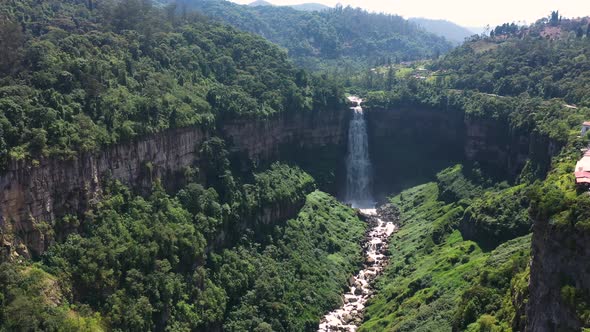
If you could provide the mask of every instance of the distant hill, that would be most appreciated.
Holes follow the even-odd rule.
[[[394,15],[370,13],[362,9],[340,6],[319,11],[304,11],[282,6],[247,6],[219,0],[177,0],[186,8],[196,10],[209,17],[234,26],[241,30],[256,33],[285,48],[298,65],[312,69],[352,67],[358,68],[399,61],[408,61],[434,57],[447,52],[453,47],[452,43],[437,35],[430,33],[399,16]]]
[[[263,0],[257,0],[253,2],[247,5],[250,6],[255,7],[258,6],[273,6],[273,4],[267,1]]]
[[[449,21],[445,20],[438,20],[422,18],[410,18],[409,20],[417,24],[422,27],[427,31],[443,37],[455,43],[462,43],[466,38],[471,36],[475,34],[473,31]]]
[[[305,11],[320,11],[333,8],[319,3],[303,3],[301,4],[287,6],[298,10]]]
[[[331,8],[331,7],[318,3],[304,3],[300,4],[290,5],[279,6],[282,7],[289,7],[297,10],[304,11],[320,11],[325,10]],[[248,4],[248,6],[252,7],[265,6],[277,6],[270,2],[263,0],[257,0],[253,2]]]

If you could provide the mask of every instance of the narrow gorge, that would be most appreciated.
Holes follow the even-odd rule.
[[[369,223],[369,229],[364,240],[363,247],[364,262],[363,267],[357,274],[349,279],[349,291],[343,295],[343,306],[325,315],[321,320],[318,332],[341,331],[347,331],[354,332],[362,321],[365,304],[373,293],[372,284],[377,276],[381,273],[387,262],[387,254],[389,238],[395,230],[394,219],[383,220],[383,210],[374,208],[376,203],[373,198],[372,175],[372,167],[369,155],[368,135],[365,118],[361,104],[363,99],[353,96],[347,97],[355,106],[351,108],[353,113],[350,122],[348,136],[348,148],[346,162],[346,202],[358,210],[363,219]]]

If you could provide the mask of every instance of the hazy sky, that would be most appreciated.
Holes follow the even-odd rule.
[[[485,26],[486,24],[495,25],[507,22],[525,21],[530,24],[542,17],[548,16],[552,10],[559,10],[561,15],[565,17],[573,17],[590,16],[590,0],[452,0],[332,0],[266,0],[274,4],[281,5],[309,2],[315,2],[333,6],[337,3],[359,7],[372,11],[392,13],[407,17],[423,17],[437,19],[446,19],[465,26],[474,27]],[[243,4],[252,2],[255,0],[231,0]]]

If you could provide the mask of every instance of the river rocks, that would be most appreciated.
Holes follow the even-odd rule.
[[[354,277],[349,278],[348,282],[350,286],[349,292],[344,295],[344,306],[329,313],[321,320],[318,331],[324,332],[333,331],[340,331],[351,332],[356,331],[357,327],[363,320],[363,312],[366,302],[373,294],[372,283],[375,279],[383,270],[387,262],[386,258],[387,242],[392,233],[396,230],[393,220],[397,221],[397,219],[391,219],[392,221],[384,221],[377,213],[375,209],[359,211],[364,214],[364,219],[370,225],[370,229],[366,236],[366,240],[362,243],[364,252],[366,257],[364,268]],[[393,212],[388,214],[388,218],[392,218],[397,215]]]
[[[348,281],[348,285],[351,286],[355,283],[356,280],[355,276],[351,276]]]
[[[390,203],[388,203],[381,206],[377,209],[377,213],[381,219],[388,222],[392,222],[396,223],[399,219],[400,215],[399,209],[394,205]]]

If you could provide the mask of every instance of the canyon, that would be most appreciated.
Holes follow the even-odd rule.
[[[141,192],[148,190],[154,179],[159,179],[171,192],[183,185],[183,173],[190,167],[199,167],[201,145],[210,137],[218,136],[225,140],[237,166],[243,170],[266,166],[274,160],[295,162],[317,179],[321,188],[339,197],[345,196],[344,166],[350,114],[347,110],[335,110],[330,112],[282,113],[266,119],[237,119],[218,125],[217,130],[194,127],[169,130],[133,141],[108,147],[99,153],[84,153],[70,160],[39,158],[37,163],[25,160],[11,161],[8,170],[0,176],[0,228],[2,232],[2,258],[17,255],[29,256],[41,254],[54,239],[54,227],[57,219],[67,214],[79,214],[100,198],[102,181],[115,179]],[[462,160],[475,161],[494,169],[505,170],[513,176],[523,166],[530,151],[547,142],[546,138],[538,138],[510,133],[505,123],[495,123],[489,120],[470,119],[461,113],[416,108],[391,110],[373,109],[366,111],[369,150],[373,165],[374,177],[381,179],[374,187],[375,199],[382,199],[386,194],[410,187],[430,177],[443,167]],[[548,142],[538,158],[549,159],[558,149],[558,145]],[[199,175],[204,176],[205,169]]]
[[[285,113],[273,115],[266,119],[237,119],[218,124],[214,130],[196,127],[173,129],[136,140],[108,147],[98,153],[81,154],[72,159],[39,158],[36,162],[24,160],[10,162],[8,170],[0,176],[0,217],[1,241],[0,258],[8,260],[40,255],[67,230],[61,229],[58,220],[67,214],[79,215],[101,199],[103,181],[116,179],[140,192],[148,192],[154,179],[159,179],[170,192],[182,187],[185,171],[201,166],[201,146],[212,137],[220,137],[227,143],[233,166],[245,171],[265,167],[275,159],[296,163],[316,178],[321,188],[341,198],[345,197],[345,160],[351,111],[334,110],[329,112]],[[515,177],[531,156],[546,164],[561,146],[546,137],[511,131],[507,123],[487,119],[469,118],[464,113],[420,108],[403,109],[370,109],[365,112],[370,154],[375,178],[379,178],[374,187],[375,200],[382,200],[385,195],[428,180],[444,166],[463,161],[474,161],[507,177]],[[563,251],[558,246],[566,235],[548,230],[550,226],[536,226],[533,241],[533,259],[529,310],[530,326],[552,326],[540,318],[540,312],[547,312],[552,321],[564,319],[575,327],[575,321],[565,306],[554,307],[547,305],[560,294],[542,290],[549,288],[559,289],[559,281],[549,276],[564,269],[571,272],[574,282],[585,289],[584,278],[576,275],[571,264],[562,262]],[[292,217],[297,209],[278,206],[267,208],[262,217],[267,224]],[[202,168],[198,176],[205,178],[206,169]],[[409,178],[407,174],[416,174],[416,178]]]

